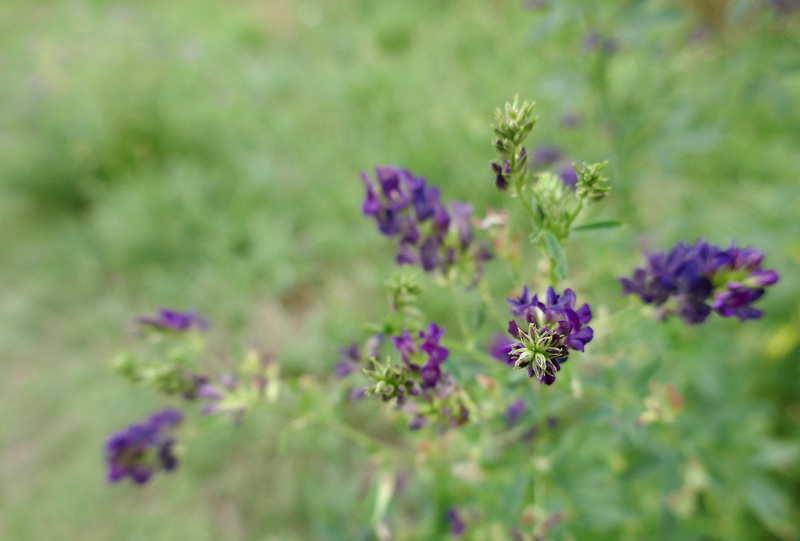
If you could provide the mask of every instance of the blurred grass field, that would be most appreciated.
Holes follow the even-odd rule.
[[[238,429],[219,426],[197,440],[178,475],[159,478],[145,490],[105,484],[101,448],[107,434],[159,406],[157,396],[127,386],[107,370],[108,357],[125,340],[128,317],[160,306],[195,307],[213,320],[220,351],[227,349],[225,334],[244,341],[254,338],[278,350],[286,371],[326,376],[335,361],[337,347],[358,336],[362,322],[380,317],[385,305],[380,284],[393,268],[393,250],[360,215],[360,171],[395,162],[441,186],[447,197],[470,200],[479,214],[506,201],[492,186],[491,112],[515,94],[538,101],[534,142],[558,145],[574,161],[608,160],[615,195],[601,216],[621,216],[627,228],[580,238],[568,253],[583,295],[613,311],[625,306],[615,279],[640,263],[640,248],[665,249],[679,239],[751,243],[764,250],[783,280],[761,303],[768,317],[745,325],[727,321],[687,331],[641,323],[639,340],[666,345],[665,360],[693,365],[680,371],[687,387],[697,386],[698,405],[723,403],[719,411],[695,411],[698,427],[705,421],[736,441],[739,423],[756,423],[783,454],[766,490],[771,506],[741,500],[739,518],[689,537],[664,535],[663,539],[791,539],[800,490],[800,354],[800,280],[800,14],[779,15],[758,1],[568,3],[541,8],[512,1],[446,0],[411,2],[269,0],[140,2],[6,0],[0,8],[0,381],[0,540],[76,539],[227,540],[360,539],[368,507],[361,494],[366,453],[325,431],[300,433],[281,454],[274,439],[282,420],[265,414]],[[584,39],[591,31],[617,39],[614,54],[587,50]],[[749,465],[722,457],[719,466],[732,475]],[[578,115],[578,127],[562,126],[564,115]]]

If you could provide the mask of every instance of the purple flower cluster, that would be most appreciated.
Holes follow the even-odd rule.
[[[139,324],[157,329],[162,331],[187,332],[191,330],[206,331],[209,326],[209,322],[205,319],[201,318],[195,311],[191,310],[183,312],[164,308],[160,308],[156,315],[147,315],[139,316],[136,320]]]
[[[761,317],[764,312],[750,306],[764,294],[765,288],[776,283],[780,277],[775,270],[766,270],[762,268],[763,253],[753,247],[739,248],[733,242],[727,250],[711,245],[701,239],[693,245],[680,243],[669,252],[660,252],[647,255],[647,266],[636,270],[632,278],[620,278],[624,295],[636,294],[646,303],[660,307],[662,319],[673,313],[681,316],[688,324],[702,323],[712,311],[724,317],[736,316],[742,321]]]
[[[455,201],[446,206],[442,201],[439,188],[428,184],[424,178],[416,177],[406,170],[395,166],[376,167],[377,186],[364,172],[362,179],[366,187],[366,198],[362,206],[364,214],[375,219],[380,231],[387,236],[399,238],[398,252],[396,258],[398,264],[419,264],[428,272],[439,268],[446,272],[456,261],[459,256],[468,252],[473,245],[474,238],[471,223],[472,205]],[[472,255],[478,267],[492,256],[487,246],[477,246]]]
[[[458,391],[459,387],[452,375],[442,372],[442,366],[449,354],[449,350],[440,344],[445,331],[433,322],[425,330],[414,333],[404,330],[398,335],[392,337],[392,341],[403,362],[394,365],[390,362],[384,365],[376,361],[371,369],[365,371],[372,381],[371,385],[367,387],[367,394],[380,396],[384,402],[393,401],[410,416],[408,427],[412,430],[422,429],[432,420],[444,421],[445,426],[460,426],[469,420],[469,412],[461,401]]]
[[[171,471],[177,468],[178,462],[173,450],[176,439],[171,435],[173,429],[181,423],[182,415],[178,410],[166,409],[153,415],[142,423],[135,424],[112,436],[106,443],[106,458],[108,465],[108,478],[110,482],[118,482],[128,476],[137,484],[146,484],[153,474],[160,470]]]
[[[552,385],[562,364],[568,360],[570,350],[584,351],[585,345],[593,339],[593,329],[587,325],[592,317],[590,306],[586,303],[575,311],[576,297],[572,289],[566,289],[562,295],[558,295],[553,288],[549,287],[543,301],[536,295],[531,296],[530,290],[525,286],[522,295],[515,299],[508,299],[513,317],[524,320],[522,327],[513,318],[508,324],[508,332],[515,341],[511,346],[506,358],[508,363],[518,368],[527,368],[529,377],[536,377],[541,384]]]
[[[509,185],[509,180],[511,176],[512,172],[510,167],[510,163],[506,160],[502,166],[496,162],[491,162],[491,168],[495,175],[495,185],[498,189],[507,190]]]
[[[422,331],[418,332],[419,343],[407,330],[403,330],[400,336],[391,337],[396,348],[400,353],[403,361],[411,370],[414,375],[418,374],[422,389],[431,389],[436,387],[442,377],[441,365],[447,358],[449,351],[439,344],[446,330],[432,322],[428,327],[427,332]]]

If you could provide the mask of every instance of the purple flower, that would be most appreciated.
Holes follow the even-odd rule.
[[[534,167],[541,168],[548,167],[556,163],[562,158],[562,154],[561,150],[554,146],[548,145],[541,145],[534,150],[533,157],[533,163]]]
[[[367,393],[367,389],[364,385],[355,387],[349,392],[348,397],[351,401],[356,401],[361,400],[366,397]]]
[[[510,357],[510,353],[513,348],[515,341],[508,339],[504,333],[495,333],[492,338],[489,348],[489,352],[492,357],[501,362],[509,364],[514,364]]]
[[[592,51],[598,50],[610,55],[614,54],[618,48],[618,41],[612,37],[605,37],[595,31],[591,31],[584,36],[583,45],[587,50]]]
[[[466,525],[461,515],[456,507],[450,507],[447,512],[447,519],[450,525],[451,533],[457,537],[463,536],[466,530]]]
[[[195,310],[191,310],[183,312],[164,308],[160,308],[156,315],[147,315],[139,316],[136,321],[142,325],[152,327],[159,330],[179,332],[186,332],[193,330],[206,331],[209,326],[208,321],[199,317]]]
[[[543,302],[537,295],[531,296],[530,290],[525,285],[522,295],[515,299],[508,299],[513,317],[524,319],[525,323],[521,326],[514,320],[509,321],[508,332],[515,341],[508,356],[510,364],[519,369],[526,368],[530,377],[535,377],[542,383],[549,385],[555,382],[556,374],[568,359],[570,350],[584,351],[585,345],[593,339],[593,329],[587,325],[593,317],[589,305],[585,304],[575,311],[576,297],[572,289],[566,289],[562,295],[558,295],[552,287],[548,288]]]
[[[420,253],[421,263],[424,270],[429,272],[438,267],[440,260],[440,242],[438,238],[433,236],[429,236],[420,248]]]
[[[637,269],[631,278],[620,278],[624,295],[636,294],[646,303],[660,307],[662,319],[671,314],[677,314],[688,323],[702,323],[713,310],[724,317],[735,316],[742,320],[759,318],[763,313],[750,305],[764,294],[765,288],[776,283],[779,277],[776,271],[762,269],[763,253],[751,247],[740,249],[734,243],[725,251],[700,239],[693,245],[679,244],[668,253],[662,252],[647,255],[647,267]]]
[[[581,118],[579,114],[575,113],[566,113],[561,118],[561,123],[564,127],[571,128],[575,128],[579,126],[581,122]]]
[[[334,375],[339,378],[343,378],[361,369],[361,350],[357,343],[353,343],[348,347],[340,349],[340,358],[334,367]]]
[[[508,424],[512,427],[516,425],[519,419],[525,412],[527,408],[526,404],[524,400],[519,399],[515,401],[509,406],[507,410],[507,414]]]
[[[455,201],[449,205],[452,220],[457,230],[460,245],[462,249],[467,249],[472,243],[474,237],[470,220],[473,210],[472,204]]]
[[[400,336],[394,336],[392,339],[396,349],[400,352],[402,358],[405,363],[409,363],[409,359],[417,352],[417,345],[411,334],[407,330],[403,330]]]
[[[420,377],[423,388],[435,388],[442,375],[440,364],[432,361],[427,361],[420,370]]]
[[[398,406],[404,405],[409,397],[427,396],[436,391],[444,377],[440,366],[447,358],[448,350],[438,344],[445,331],[432,322],[426,332],[413,333],[403,329],[400,334],[392,337],[392,342],[400,354],[403,362],[401,366],[375,363],[365,372],[375,383],[367,388],[367,394],[378,395],[386,402],[395,400]]]
[[[510,178],[511,172],[509,161],[505,161],[503,166],[502,166],[495,162],[491,163],[491,167],[496,176],[495,179],[495,183],[496,187],[502,190],[508,190],[508,182]]]
[[[420,415],[414,415],[409,421],[407,426],[409,430],[415,431],[419,430],[423,428],[429,424],[429,420],[425,417]]]
[[[378,333],[370,336],[367,340],[362,348],[354,342],[347,347],[340,348],[340,352],[339,361],[335,364],[333,372],[337,378],[343,378],[364,368],[364,361],[368,361],[377,357],[379,348],[385,338],[383,334]]]
[[[478,276],[482,270],[481,263],[487,258],[487,251],[474,246],[474,237],[471,222],[472,207],[468,204],[455,201],[445,205],[438,187],[427,184],[426,180],[398,167],[376,167],[376,184],[365,173],[361,176],[366,188],[366,195],[362,207],[364,214],[375,219],[379,230],[389,237],[398,238],[397,264],[420,264],[427,273],[439,269],[445,273],[463,257],[470,257],[476,261],[475,269]],[[449,234],[455,228],[455,235]]]
[[[447,349],[439,345],[439,343],[445,333],[445,329],[441,328],[435,323],[430,323],[426,332],[420,331],[419,336],[423,341],[420,347],[421,350],[429,355],[430,361],[440,363],[446,359],[449,353]]]
[[[426,332],[420,331],[418,334],[420,342],[415,341],[413,335],[406,330],[402,331],[401,335],[392,337],[393,342],[396,348],[400,353],[403,361],[415,371],[419,370],[420,379],[423,388],[435,388],[442,375],[440,366],[447,358],[450,351],[438,344],[446,331],[434,323],[430,323]],[[411,360],[424,360],[421,366]],[[419,353],[428,358],[423,358]]]
[[[565,187],[574,189],[579,181],[578,175],[576,171],[571,162],[564,162],[559,168],[558,174],[562,181]]]
[[[182,415],[178,410],[166,409],[153,415],[142,423],[135,424],[109,438],[105,446],[109,481],[115,483],[129,476],[135,484],[146,484],[156,471],[173,471],[178,467],[178,461],[173,448],[176,441],[171,432],[182,422]]]

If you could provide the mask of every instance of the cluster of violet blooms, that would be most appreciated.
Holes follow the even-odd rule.
[[[174,452],[175,438],[173,434],[174,429],[182,422],[183,416],[177,409],[164,409],[140,423],[134,424],[112,436],[107,442],[105,447],[108,465],[108,478],[110,482],[118,482],[129,476],[135,484],[146,484],[157,471],[174,471],[178,465],[178,460]]]
[[[438,268],[446,275],[449,269],[463,256],[468,254],[475,263],[476,280],[482,274],[482,263],[492,258],[492,253],[486,244],[474,245],[474,237],[471,222],[472,206],[464,202],[454,201],[444,205],[439,187],[428,184],[424,178],[415,176],[407,170],[394,166],[376,167],[376,177],[379,190],[366,173],[361,174],[366,188],[366,197],[361,208],[365,215],[374,218],[381,233],[389,237],[398,237],[397,264],[421,265],[425,271],[430,272]]]
[[[128,477],[136,484],[146,484],[157,471],[171,472],[178,468],[179,459],[174,450],[177,439],[176,430],[183,420],[183,415],[178,409],[168,408],[111,436],[106,443],[105,450],[109,482],[116,483]],[[167,376],[153,384],[158,390],[172,395],[176,389],[185,401],[201,401],[203,415],[229,414],[238,422],[249,405],[247,399],[251,394],[262,395],[267,381],[261,369],[272,360],[269,356],[259,356],[258,368],[239,375],[227,374],[220,375],[218,385],[207,377],[185,369],[166,372]],[[156,314],[139,316],[135,321],[143,329],[167,335],[188,336],[192,333],[203,333],[209,329],[209,322],[194,311],[183,311],[161,308]],[[133,380],[140,381],[141,377],[134,375]],[[244,387],[249,382],[250,388]]]
[[[701,239],[692,245],[680,243],[668,253],[660,252],[648,255],[646,268],[637,268],[631,278],[620,278],[624,295],[637,294],[645,303],[657,306],[662,320],[671,314],[676,314],[691,324],[703,323],[712,311],[723,317],[738,317],[741,321],[760,318],[764,313],[751,305],[765,293],[765,288],[778,282],[779,276],[775,270],[765,270],[762,266],[764,254],[753,247],[739,248],[733,242],[727,250],[711,245]]]
[[[350,396],[354,399],[359,399],[369,394],[379,396],[385,402],[393,402],[411,416],[408,426],[411,430],[417,430],[429,424],[431,417],[442,417],[450,427],[466,423],[470,415],[464,404],[455,397],[456,385],[453,376],[442,371],[442,365],[448,358],[449,350],[440,344],[446,330],[431,322],[426,330],[413,333],[403,329],[399,335],[391,336],[391,341],[402,360],[402,365],[382,364],[378,361],[379,349],[384,340],[383,334],[376,334],[368,339],[363,349],[355,343],[340,350],[340,359],[334,368],[334,374],[341,378],[362,370],[374,381],[374,385],[354,389]]]
[[[552,385],[556,379],[556,374],[569,357],[570,349],[583,352],[585,347],[593,338],[593,329],[587,325],[591,321],[592,313],[589,304],[584,304],[576,310],[576,297],[573,291],[568,288],[559,296],[552,287],[548,288],[543,303],[536,294],[531,296],[529,288],[525,286],[522,295],[515,299],[508,299],[512,315],[516,318],[509,321],[508,332],[515,341],[509,342],[501,337],[493,341],[490,352],[498,360],[504,361],[518,369],[527,369],[529,377],[538,379],[541,384]],[[516,319],[522,320],[521,326]]]

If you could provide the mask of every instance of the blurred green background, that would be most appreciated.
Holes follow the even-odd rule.
[[[393,249],[359,213],[363,189],[357,175],[379,164],[397,163],[441,186],[446,197],[472,201],[478,214],[508,203],[492,186],[491,112],[515,94],[536,100],[540,121],[531,137],[535,144],[555,144],[573,161],[609,161],[614,194],[601,217],[621,217],[627,228],[581,237],[568,249],[573,286],[593,305],[612,312],[626,306],[615,279],[640,264],[641,248],[665,249],[680,239],[756,245],[783,279],[760,303],[768,317],[748,324],[715,320],[698,329],[631,318],[615,344],[603,338],[595,361],[635,375],[635,396],[644,398],[649,373],[666,374],[688,397],[682,428],[714,481],[697,516],[679,521],[663,499],[680,484],[680,460],[671,454],[674,435],[651,441],[663,454],[630,449],[628,473],[613,479],[613,495],[599,485],[574,531],[592,533],[579,539],[796,539],[800,488],[800,416],[798,335],[800,327],[800,15],[757,1],[534,2],[475,0],[375,1],[210,0],[114,2],[5,0],[0,8],[0,285],[0,539],[156,539],[227,540],[361,539],[369,505],[363,503],[365,453],[328,432],[300,433],[282,454],[274,442],[280,419],[255,416],[238,429],[221,424],[198,437],[178,475],[160,477],[144,490],[104,483],[102,444],[107,434],[159,407],[159,398],[110,375],[106,361],[128,339],[124,325],[131,315],[163,306],[194,307],[212,319],[220,342],[255,339],[277,350],[288,374],[329,374],[339,345],[359,336],[362,322],[383,317],[382,282],[393,267]],[[625,492],[641,464],[652,464],[656,455],[660,470],[647,497]],[[627,448],[605,430],[601,435],[619,456]],[[601,38],[593,51],[586,40],[593,32]],[[562,123],[570,114],[580,120],[573,128]]]

